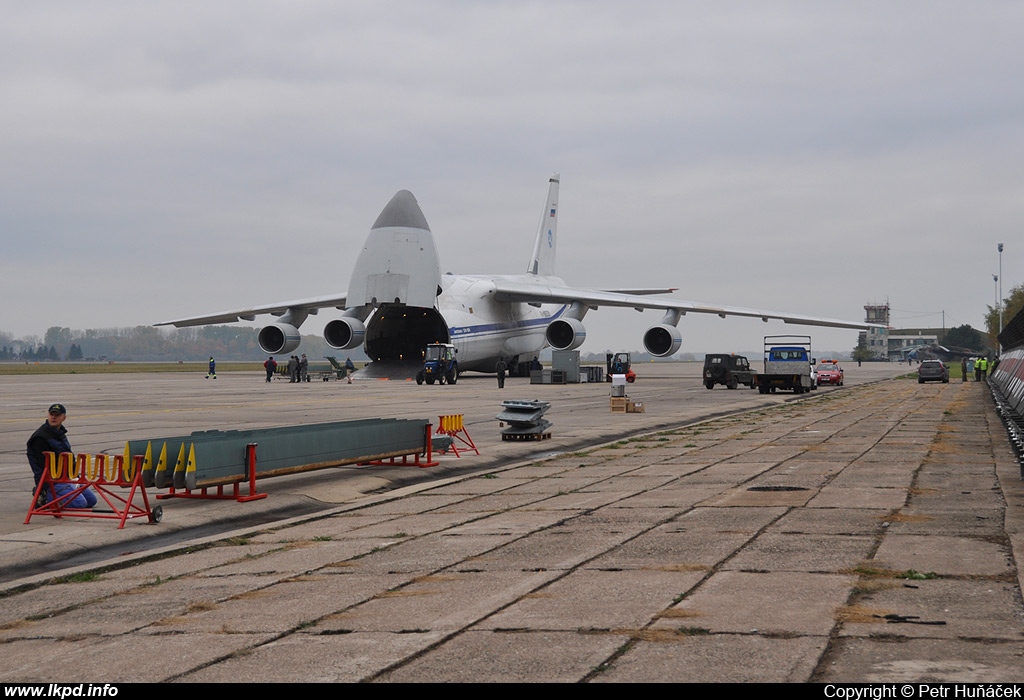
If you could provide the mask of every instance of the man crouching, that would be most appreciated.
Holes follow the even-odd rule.
[[[73,452],[67,436],[67,430],[63,425],[66,418],[66,409],[63,404],[55,403],[49,407],[47,420],[32,434],[27,443],[27,457],[33,473],[35,489],[43,475],[46,463],[44,453],[51,452],[58,454],[65,452]],[[97,504],[97,496],[89,489],[85,489],[79,494],[61,505],[68,508],[91,508]],[[75,488],[71,483],[53,484],[57,499],[73,492]],[[44,491],[40,495],[37,507],[55,499]]]

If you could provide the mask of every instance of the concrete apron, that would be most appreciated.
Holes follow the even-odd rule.
[[[0,679],[7,681],[570,681],[617,682],[650,681],[1020,681],[1024,624],[1019,569],[1024,516],[1024,487],[985,387],[978,384],[921,385],[905,380],[868,385],[575,453],[410,488],[339,507],[328,514],[167,549],[160,557],[7,590],[0,613]],[[85,656],[94,661],[68,669],[66,660]]]

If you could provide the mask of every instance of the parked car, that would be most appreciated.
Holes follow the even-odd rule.
[[[949,383],[949,369],[941,360],[922,360],[918,367],[918,382],[923,383],[927,381],[940,381],[944,383]]]
[[[822,360],[817,367],[817,385],[819,386],[827,384],[839,386],[843,386],[844,380],[844,376],[843,371],[837,360]]]

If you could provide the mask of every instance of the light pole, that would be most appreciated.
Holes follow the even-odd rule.
[[[1002,285],[1000,281],[999,288],[999,332],[1001,335],[1003,328],[1003,316],[1002,297],[1003,299],[1002,290]],[[1003,243],[998,243],[997,247],[999,256],[999,269],[998,274],[1001,281],[1002,276],[1002,264],[1001,266],[1003,247]]]
[[[999,275],[993,274],[992,276],[994,284],[994,309],[1000,308],[998,296],[999,292],[998,282],[999,280]],[[997,338],[997,355],[999,352],[999,346],[998,335]]]

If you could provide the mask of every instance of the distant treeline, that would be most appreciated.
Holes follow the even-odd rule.
[[[48,328],[44,337],[30,336],[16,339],[11,333],[0,330],[0,361],[157,361],[161,362],[204,361],[211,357],[225,361],[263,361],[268,356],[258,346],[256,328],[233,326],[208,326],[174,329],[143,326],[78,330],[57,326]],[[330,356],[341,358],[349,357],[356,362],[369,361],[362,348],[339,351],[328,346],[321,336],[303,334],[301,344],[294,354],[306,353],[311,360]],[[680,353],[670,358],[655,358],[643,351],[632,351],[632,362],[667,361],[679,360],[690,361],[703,359],[703,353]],[[604,364],[606,352],[581,352],[581,361],[588,364]],[[539,354],[542,361],[550,362],[550,348]]]
[[[257,343],[256,330],[249,327],[225,326],[210,326],[176,329],[160,329],[149,326],[77,330],[59,327],[50,327],[43,338],[33,336],[17,339],[10,333],[0,331],[0,361],[201,361],[213,356],[219,360],[232,361],[264,360],[266,356]],[[311,359],[327,356],[351,357],[355,361],[366,360],[362,350],[342,351],[332,349],[319,336],[303,336],[301,345],[294,353],[306,353]]]

